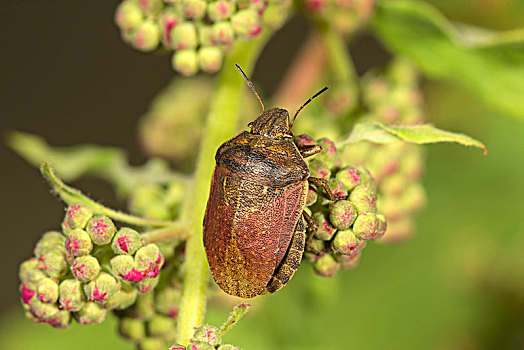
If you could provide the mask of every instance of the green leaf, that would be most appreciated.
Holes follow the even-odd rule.
[[[42,175],[48,182],[56,194],[57,194],[69,205],[76,203],[81,203],[87,206],[96,214],[106,215],[116,220],[130,224],[140,226],[163,227],[173,225],[173,222],[138,217],[114,210],[104,206],[83,194],[78,190],[65,184],[61,179],[56,176],[49,163],[44,162],[40,168]]]
[[[524,29],[502,32],[495,32],[466,26],[456,27],[431,5],[420,1],[397,0],[380,1],[372,23],[382,41],[395,53],[408,57],[413,61],[430,77],[448,79],[462,84],[474,92],[485,102],[513,116],[524,118]]]
[[[16,152],[34,166],[38,166],[45,161],[52,163],[60,177],[68,181],[72,181],[84,175],[94,175],[114,183],[117,187],[118,194],[126,196],[140,183],[155,184],[167,184],[173,181],[188,181],[185,176],[172,172],[166,162],[160,159],[152,159],[140,167],[133,167],[129,166],[124,152],[118,148],[104,147],[93,145],[79,145],[71,147],[52,147],[47,144],[44,139],[38,136],[19,132],[11,132],[7,138],[7,144]]]
[[[445,142],[457,143],[466,146],[481,148],[486,156],[487,151],[485,146],[480,142],[466,135],[447,131],[439,129],[429,124],[424,124],[412,126],[389,126],[376,122],[364,122],[356,125],[349,136],[339,144],[341,145],[363,141],[381,144],[391,143],[401,141],[417,144],[425,144]]]

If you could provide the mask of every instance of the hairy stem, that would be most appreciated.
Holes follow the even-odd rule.
[[[206,304],[206,286],[208,279],[208,266],[203,246],[202,229],[204,214],[210,187],[210,182],[214,166],[214,156],[219,145],[228,139],[234,134],[237,123],[241,95],[246,83],[233,65],[237,62],[249,75],[253,67],[257,56],[270,34],[268,30],[256,39],[246,42],[238,42],[233,50],[226,57],[211,105],[198,159],[193,185],[189,214],[189,234],[186,245],[185,271],[183,281],[183,287],[176,341],[182,344],[188,344],[194,332],[194,328],[200,326],[203,322]]]
[[[187,227],[187,223],[183,222],[176,222],[171,225],[160,229],[152,230],[144,232],[141,236],[146,243],[153,243],[167,241],[175,239],[183,239],[187,237],[187,233],[188,231]]]

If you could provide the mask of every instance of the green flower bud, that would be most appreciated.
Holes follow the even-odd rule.
[[[218,347],[217,350],[242,350],[242,349],[236,346],[229,344],[223,344]]]
[[[327,164],[331,166],[337,166],[339,162],[338,159],[337,150],[334,142],[329,139],[325,138],[322,138],[318,140],[318,145],[322,146],[322,151],[317,155],[317,159],[324,161]]]
[[[75,258],[71,267],[71,271],[77,280],[82,282],[87,283],[91,281],[99,274],[100,270],[100,265],[98,261],[95,257],[88,255]]]
[[[84,303],[85,299],[82,289],[82,285],[78,280],[74,279],[66,279],[60,283],[59,288],[59,303],[61,308],[68,311],[79,311]]]
[[[216,22],[223,21],[229,18],[236,10],[234,1],[230,0],[217,0],[208,4],[207,14],[209,18],[212,22]]]
[[[298,148],[301,148],[305,146],[312,146],[316,145],[316,141],[310,136],[306,134],[300,134],[302,135],[295,136],[294,141]]]
[[[153,278],[158,276],[159,270],[162,266],[164,262],[162,255],[157,245],[152,243],[150,243],[143,247],[138,250],[135,255],[136,269],[139,271],[143,272],[144,276],[149,278]]]
[[[325,241],[330,240],[333,236],[335,234],[336,230],[327,219],[325,214],[322,212],[315,212],[312,218],[316,226],[317,230],[315,231],[315,235],[318,239],[325,240]]]
[[[142,320],[126,317],[120,318],[119,327],[119,332],[122,337],[135,341],[138,341],[146,336],[145,324]]]
[[[314,253],[314,256],[309,256],[310,260],[315,260],[321,256],[325,253],[326,253],[326,241],[313,237],[310,241],[307,247],[308,251]]]
[[[74,229],[69,232],[66,240],[65,245],[66,250],[73,256],[80,256],[89,254],[93,248],[93,245],[90,237],[88,233],[81,229]]]
[[[52,232],[47,232],[40,238],[35,247],[33,251],[35,256],[39,256],[44,250],[50,247],[62,247],[65,241],[65,237],[59,232],[55,231],[50,231]]]
[[[119,285],[116,279],[111,275],[102,271],[96,278],[84,286],[84,292],[89,302],[96,302],[100,304],[104,304],[119,290]]]
[[[36,288],[36,283],[42,279],[47,277],[45,273],[38,269],[39,263],[38,259],[34,258],[30,258],[22,263],[19,268],[19,277],[20,281],[32,287]]]
[[[77,319],[78,323],[83,324],[97,324],[103,321],[105,317],[107,311],[100,305],[96,303],[92,302],[85,302],[79,311],[74,313],[75,318]]]
[[[360,178],[360,185],[370,188],[375,194],[377,190],[376,187],[376,183],[373,177],[369,171],[369,170],[363,167],[357,167],[358,172],[359,170]]]
[[[142,245],[142,240],[138,232],[130,228],[121,228],[116,234],[113,239],[111,247],[115,254],[122,254],[133,255]]]
[[[149,321],[147,327],[149,335],[156,336],[160,337],[161,336],[172,334],[175,332],[175,321],[171,318],[167,316],[157,314]]]
[[[171,346],[170,346],[168,350],[186,350],[186,347],[180,344],[176,343]]]
[[[86,206],[82,204],[73,204],[68,207],[62,226],[65,235],[67,235],[70,230],[77,228],[84,229],[89,221],[93,215],[92,211]]]
[[[339,180],[335,178],[330,178],[328,181],[328,186],[330,190],[335,198],[335,200],[339,200],[347,197],[348,193],[343,183]]]
[[[203,18],[206,12],[206,8],[207,6],[205,1],[203,0],[182,0],[182,6],[183,12],[186,18],[189,19],[193,19],[197,20]]]
[[[137,2],[143,12],[147,15],[154,15],[158,13],[164,6],[162,0],[141,0]]]
[[[322,161],[318,159],[312,159],[309,163],[310,173],[312,177],[315,177],[320,178],[325,180],[329,179],[331,175],[331,171],[329,166],[325,163]]]
[[[60,248],[56,247],[49,247],[43,251],[38,257],[39,262],[38,267],[41,271],[42,270],[50,277],[58,279],[64,275],[67,271],[68,265],[65,255],[65,251],[63,247]]]
[[[222,340],[219,329],[218,328],[208,324],[204,324],[196,329],[193,336],[191,342],[204,342],[216,347],[218,345],[222,342]]]
[[[46,320],[46,324],[47,322],[55,328],[63,329],[67,329],[69,326],[71,322],[71,316],[70,312],[63,310],[59,310],[56,315],[52,317],[48,320]]]
[[[119,277],[126,281],[133,282],[137,282],[144,278],[141,273],[135,269],[135,262],[134,258],[128,255],[117,255],[110,260],[110,264],[114,275]]]
[[[133,1],[122,1],[118,6],[115,13],[115,21],[119,28],[126,31],[130,31],[136,29],[142,23],[143,19],[143,13],[138,5]]]
[[[362,249],[365,244],[362,240],[357,237],[352,230],[348,229],[346,230],[342,230],[337,232],[332,243],[332,247],[333,251],[339,254],[348,255],[353,255],[358,253]]]
[[[161,31],[157,23],[149,20],[142,23],[138,28],[134,34],[132,43],[133,47],[141,51],[148,52],[155,50],[158,46],[160,42]]]
[[[20,290],[20,294],[23,304],[24,305],[29,304],[31,300],[36,295],[36,291],[34,289],[35,287],[27,285],[28,284],[23,283],[20,287],[19,292]]]
[[[349,199],[353,204],[358,211],[359,212],[376,212],[376,196],[374,191],[370,188],[364,185],[357,185],[352,191],[349,196]]]
[[[354,221],[358,214],[357,210],[350,201],[344,200],[340,200],[330,204],[329,208],[330,212],[330,222],[338,229],[346,230],[352,225]]]
[[[213,26],[205,24],[199,24],[197,27],[198,37],[198,41],[201,47],[204,46],[214,46],[218,44],[218,42],[213,32]]]
[[[104,215],[95,216],[88,222],[86,230],[90,236],[93,242],[98,245],[102,245],[110,243],[116,231],[115,225],[110,218]]]
[[[178,315],[181,296],[181,292],[178,288],[166,287],[155,293],[155,305],[156,311],[164,315],[168,316],[175,319]]]
[[[190,76],[196,74],[198,70],[198,60],[197,56],[196,51],[192,49],[186,50],[177,50],[174,54],[172,60],[172,65],[175,70],[181,74],[185,76]]]
[[[352,269],[356,267],[360,261],[361,255],[360,251],[355,254],[349,255],[341,255],[336,258],[339,262],[342,269],[347,270]]]
[[[111,310],[115,309],[119,310],[123,310],[128,308],[135,303],[136,299],[138,295],[137,291],[130,285],[126,283],[122,283],[120,289],[111,297],[109,299],[104,306],[106,309]]]
[[[138,282],[134,283],[133,284],[133,285],[138,292],[139,293],[143,294],[151,292],[156,286],[158,283],[159,277],[154,277],[156,278],[145,278]]]
[[[212,27],[212,36],[215,43],[226,45],[230,45],[234,42],[235,35],[233,27],[229,21],[219,22],[215,23]]]
[[[134,317],[143,320],[149,320],[153,318],[156,313],[155,312],[154,297],[154,293],[146,293],[144,294],[139,294],[130,314]]]
[[[326,254],[313,262],[313,266],[315,273],[321,276],[326,277],[330,277],[334,275],[339,271],[340,265],[336,259],[334,258],[332,254]]]
[[[377,214],[378,224],[377,232],[376,232],[374,240],[379,239],[383,237],[387,229],[387,222],[385,216],[380,214]]]
[[[172,48],[173,46],[171,39],[171,29],[183,20],[183,16],[175,9],[171,7],[167,7],[167,8],[163,10],[159,17],[158,23],[159,23],[161,34],[161,39],[164,45],[169,48]]]
[[[357,169],[351,166],[347,166],[336,173],[336,178],[343,183],[345,187],[348,191],[352,191],[360,182],[360,174]]]
[[[305,205],[307,206],[311,206],[312,205],[317,201],[318,197],[318,195],[316,191],[311,188],[308,188],[308,192],[306,197],[306,201]]]
[[[170,35],[172,46],[175,50],[181,50],[195,49],[198,45],[198,38],[196,26],[191,22],[183,22],[174,26],[171,30]]]
[[[36,289],[37,296],[39,300],[45,303],[54,303],[58,300],[59,292],[59,288],[58,283],[53,279],[49,278],[45,278],[40,280],[37,284]]]
[[[138,345],[138,349],[141,350],[165,350],[167,346],[166,341],[161,338],[147,337],[140,340]]]
[[[37,317],[40,322],[45,322],[50,320],[58,314],[59,310],[57,305],[53,303],[45,303],[41,301],[37,298],[32,298],[29,302],[30,311]]]
[[[361,239],[368,240],[373,240],[378,239],[377,235],[379,228],[379,221],[376,214],[372,213],[366,213],[364,212],[359,214],[354,223],[353,228],[354,233]]]
[[[219,47],[213,46],[207,46],[201,47],[198,51],[198,56],[200,69],[205,72],[212,73],[217,72],[221,68],[222,64],[223,55],[222,51]]]
[[[234,29],[238,36],[244,39],[250,39],[255,37],[261,32],[262,28],[261,21],[259,16],[256,10],[250,9],[245,9],[237,12],[232,16],[231,21]]]
[[[187,347],[186,349],[189,350],[215,350],[215,347],[210,344],[204,342],[196,341],[195,342],[191,342]]]

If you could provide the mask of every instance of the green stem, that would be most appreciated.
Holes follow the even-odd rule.
[[[176,222],[169,226],[162,228],[148,231],[144,232],[141,236],[146,243],[154,243],[172,240],[175,239],[183,239],[187,237],[188,230],[187,227],[187,223],[183,222]]]
[[[91,209],[95,214],[106,215],[115,220],[137,226],[162,227],[169,226],[173,224],[171,221],[167,221],[143,218],[131,215],[111,209],[100,204],[83,194],[78,190],[69,186],[64,183],[56,176],[48,162],[44,162],[41,167],[42,176],[48,181],[52,188],[67,204],[82,203]]]
[[[237,62],[249,75],[254,65],[255,60],[270,34],[269,31],[265,31],[257,39],[245,42],[237,42],[235,48],[226,57],[219,79],[217,88],[212,101],[197,163],[193,186],[193,195],[191,199],[189,218],[189,234],[186,245],[185,271],[183,281],[183,287],[177,333],[177,342],[188,345],[196,327],[200,326],[203,322],[206,304],[206,287],[209,270],[203,246],[202,229],[203,218],[209,193],[210,183],[215,163],[214,158],[217,148],[234,134],[236,129],[240,105],[240,99],[245,87],[245,82],[233,65]]]

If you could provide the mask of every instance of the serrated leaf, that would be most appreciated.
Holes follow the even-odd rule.
[[[429,124],[425,124],[410,126],[388,126],[384,124],[376,122],[364,122],[356,125],[349,136],[339,144],[341,145],[363,141],[367,141],[373,143],[384,144],[401,141],[417,144],[425,144],[446,142],[451,143],[457,143],[466,146],[481,148],[486,156],[487,151],[486,147],[479,141],[469,136],[463,134],[451,132],[439,129]]]
[[[379,3],[372,23],[382,41],[395,53],[408,57],[413,61],[430,77],[453,80],[465,86],[475,93],[485,102],[516,117],[524,118],[524,56],[524,28],[506,32],[495,32],[462,26],[459,30],[436,9],[426,2],[403,0],[388,0]]]

